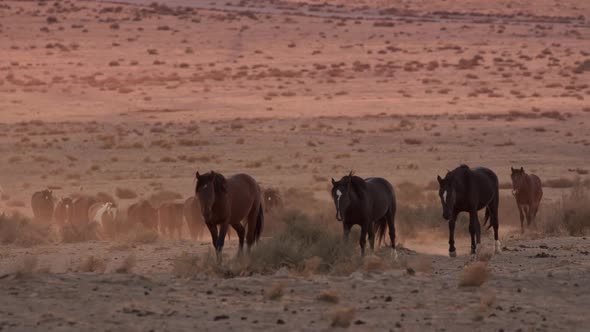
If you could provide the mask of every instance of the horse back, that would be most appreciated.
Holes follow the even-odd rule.
[[[480,209],[487,205],[494,199],[498,199],[499,193],[499,181],[497,175],[490,169],[483,167],[473,168],[471,180],[472,181],[470,190],[473,192],[469,193],[471,197],[477,199],[477,208]]]
[[[261,191],[257,181],[249,175],[241,173],[227,178],[227,193],[231,202],[231,211],[232,219],[237,219],[241,220],[249,214],[251,210],[259,207],[261,203]]]
[[[533,174],[530,174],[529,177],[530,177],[531,189],[535,203],[539,203],[543,195],[542,187],[542,183],[540,179],[537,175]]]
[[[375,215],[373,219],[379,218],[383,216],[388,210],[395,210],[395,194],[392,186],[390,182],[383,178],[377,177],[373,177],[365,179],[367,185],[367,189],[368,199],[370,200],[371,210]]]

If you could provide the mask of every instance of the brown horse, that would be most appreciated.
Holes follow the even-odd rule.
[[[202,235],[205,229],[205,223],[201,214],[200,210],[200,206],[199,202],[198,197],[194,196],[187,198],[184,204],[184,216],[192,239],[196,240]]]
[[[146,200],[141,200],[129,206],[127,212],[127,218],[129,223],[131,227],[135,227],[137,225],[141,225],[145,228],[150,230],[157,231],[158,225],[158,217],[157,210]]]
[[[161,233],[168,236],[172,238],[176,237],[179,241],[182,237],[183,214],[184,204],[182,203],[163,203],[158,209],[158,216],[160,232]]]
[[[46,189],[42,191],[36,192],[32,195],[31,201],[31,205],[34,215],[34,219],[39,221],[46,222],[51,222],[53,216],[54,208],[54,199],[51,190]]]
[[[64,197],[59,200],[55,208],[53,216],[54,220],[56,224],[60,229],[66,225],[72,222],[73,216],[73,200],[69,197]]]
[[[263,192],[265,212],[269,212],[277,208],[283,207],[283,203],[282,198],[278,190],[273,188],[266,188]]]
[[[239,238],[239,249],[238,254],[242,253],[245,234],[248,249],[260,238],[264,221],[261,192],[259,185],[251,176],[244,174],[236,174],[226,179],[221,173],[211,172],[201,175],[196,173],[197,182],[195,192],[199,199],[202,215],[211,234],[213,244],[216,250],[218,260],[220,260],[226,234],[230,225],[235,229]],[[247,231],[241,223],[242,219],[247,219]]]
[[[531,226],[531,223],[535,224],[535,220],[543,193],[541,180],[534,174],[527,174],[522,167],[519,169],[515,169],[511,167],[511,178],[513,186],[513,194],[516,200],[520,215],[521,229],[521,233],[524,233],[524,221],[526,216],[527,226]]]

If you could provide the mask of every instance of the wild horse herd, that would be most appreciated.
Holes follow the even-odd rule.
[[[220,257],[230,225],[236,231],[239,241],[239,254],[243,249],[245,240],[249,249],[261,236],[264,225],[264,210],[280,201],[280,195],[273,190],[263,192],[255,179],[246,174],[238,174],[228,177],[213,171],[205,174],[196,173],[195,196],[188,199],[184,203],[163,203],[156,209],[145,199],[130,206],[127,211],[127,221],[157,229],[166,234],[180,233],[184,217],[194,239],[198,229],[203,229],[203,223],[210,232],[213,246]],[[374,177],[364,179],[351,173],[337,181],[332,179],[331,195],[335,205],[337,220],[342,223],[344,238],[348,239],[352,226],[359,225],[361,229],[359,242],[363,256],[368,236],[370,250],[374,251],[375,235],[380,243],[388,232],[393,255],[397,255],[395,248],[395,230],[396,198],[393,185],[384,178]],[[439,190],[443,218],[449,222],[449,256],[456,257],[454,234],[457,217],[461,212],[469,212],[469,231],[471,238],[471,253],[475,254],[477,246],[481,243],[481,228],[477,212],[485,209],[484,226],[488,223],[494,234],[496,253],[501,250],[498,234],[499,181],[497,176],[492,170],[483,167],[475,168],[461,165],[442,177],[438,176]],[[117,206],[113,201],[101,202],[89,197],[63,198],[54,206],[52,194],[48,189],[33,194],[31,206],[36,219],[53,219],[59,227],[75,220],[83,220],[86,224],[100,226],[117,219]],[[540,179],[535,174],[527,174],[522,167],[518,169],[511,168],[512,191],[520,213],[521,229],[524,233],[524,221],[529,225],[534,222],[543,193]]]

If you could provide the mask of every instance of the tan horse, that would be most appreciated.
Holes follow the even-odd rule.
[[[525,217],[527,222],[527,226],[534,224],[539,207],[541,199],[543,195],[541,179],[534,174],[527,174],[522,166],[520,169],[515,169],[511,167],[511,178],[513,186],[513,194],[516,200],[516,201],[520,215],[521,229],[521,233],[524,233],[524,223]]]

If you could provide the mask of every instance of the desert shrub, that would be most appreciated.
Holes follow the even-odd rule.
[[[490,276],[490,270],[487,263],[481,261],[477,261],[465,266],[459,275],[459,281],[458,283],[459,287],[478,287],[482,285]]]
[[[566,234],[572,236],[582,236],[590,234],[590,203],[590,193],[587,187],[577,184],[557,202],[551,205],[543,207],[546,212],[541,221],[542,231],[547,234],[554,235]]]
[[[89,241],[93,240],[97,240],[97,232],[96,225],[94,224],[79,225],[68,223],[62,227],[61,233],[62,237],[62,242],[67,243],[73,243]]]
[[[127,188],[123,188],[117,187],[115,191],[116,196],[120,199],[133,199],[138,197],[136,196],[138,196],[136,192],[132,190]]]
[[[332,270],[339,264],[348,264],[357,255],[356,248],[352,241],[344,243],[341,232],[330,229],[326,224],[312,219],[305,214],[297,210],[289,210],[284,213],[280,219],[281,227],[272,238],[262,240],[252,251],[249,264],[249,269],[256,272],[264,272],[285,267],[299,270],[303,270],[307,261],[313,258],[320,260],[316,272],[328,272]]]
[[[46,244],[55,239],[55,235],[52,233],[50,225],[40,224],[35,223],[23,216],[19,214],[8,215],[4,214],[0,214],[0,244],[13,244],[25,247],[30,247],[35,245]]]
[[[417,236],[419,232],[426,232],[430,231],[439,232],[443,232],[448,229],[447,224],[442,218],[442,209],[439,202],[433,198],[431,198],[426,202],[419,204],[405,205],[407,204],[398,205],[396,216],[396,229],[403,237],[413,237]]]

